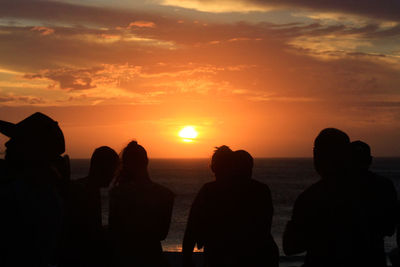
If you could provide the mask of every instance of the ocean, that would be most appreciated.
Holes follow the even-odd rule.
[[[152,180],[169,188],[176,194],[171,225],[167,239],[162,243],[164,251],[180,251],[187,219],[191,204],[200,188],[204,183],[214,180],[213,175],[209,167],[210,159],[150,159],[149,169]],[[272,194],[274,209],[274,213],[272,229],[272,233],[282,253],[282,236],[285,225],[290,218],[293,204],[298,195],[319,178],[313,168],[313,163],[311,158],[257,158],[255,162],[253,173],[253,178],[266,184],[270,187]],[[373,171],[392,180],[398,192],[400,193],[400,158],[375,158],[372,168]],[[89,167],[89,159],[71,159],[71,176],[73,180],[87,175]],[[394,237],[388,237],[385,242],[386,251],[390,251],[395,245]]]

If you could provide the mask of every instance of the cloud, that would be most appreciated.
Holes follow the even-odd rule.
[[[43,71],[39,74],[27,74],[22,77],[28,79],[41,79],[45,78],[53,81],[58,84],[60,89],[77,90],[83,90],[95,88],[96,86],[92,84],[92,79],[90,76],[93,70],[81,70],[59,69],[54,70],[49,70]],[[48,85],[50,88],[55,86],[55,84]]]
[[[138,11],[134,11],[130,9],[125,10],[112,8],[91,6],[87,5],[81,5],[57,1],[25,0],[2,0],[0,3],[0,18],[12,19],[13,18],[24,19],[30,21],[44,21],[49,23],[81,25],[88,24],[93,24],[99,26],[116,27],[122,25],[128,25],[129,23],[137,21],[142,22],[151,22],[155,24],[161,23],[167,19],[157,15],[146,12]]]
[[[159,2],[163,5],[170,6],[177,6],[189,9],[193,9],[206,12],[214,12],[218,13],[229,12],[241,12],[262,11],[266,11],[271,10],[271,7],[266,6],[255,3],[243,1],[227,0],[211,1],[187,0],[164,0]]]
[[[0,94],[0,104],[7,105],[33,105],[46,104],[46,101],[45,101],[41,98],[33,96],[18,96],[10,94],[6,95],[4,95]]]
[[[136,21],[129,23],[129,24],[128,28],[132,28],[136,27],[143,28],[153,28],[157,25],[153,22],[149,21]]]
[[[31,29],[32,31],[36,31],[41,32],[39,33],[43,36],[49,35],[54,33],[54,29],[46,27],[38,26],[36,26]]]
[[[315,11],[331,13],[340,13],[351,14],[374,18],[376,19],[400,21],[400,2],[396,0],[376,1],[378,0],[365,0],[361,2],[344,0],[331,1],[319,0],[282,0],[278,1],[272,0],[216,0],[186,0],[182,1],[172,0],[161,0],[161,4],[173,6],[176,6],[210,12],[238,12],[261,11],[265,11],[273,9],[283,9],[296,10],[301,9],[311,11]]]
[[[213,95],[227,101],[261,101],[295,103],[329,101],[333,103],[335,99],[352,99],[363,93],[363,101],[370,101],[379,94],[389,98],[397,94],[400,85],[398,46],[399,26],[395,23],[383,23],[365,20],[361,23],[336,22],[332,24],[317,19],[311,23],[302,22],[278,24],[268,22],[254,23],[247,22],[229,23],[196,20],[185,17],[183,24],[181,15],[150,14],[146,12],[76,5],[59,2],[35,1],[38,8],[28,1],[16,1],[27,4],[18,6],[8,1],[0,3],[0,7],[11,7],[7,9],[0,8],[0,16],[22,18],[25,24],[0,26],[0,30],[8,33],[0,34],[1,68],[15,72],[16,77],[23,77],[26,81],[37,82],[46,91],[60,96],[52,96],[51,101],[66,105],[135,103],[158,104],[182,97],[199,101]],[[12,86],[2,83],[0,89],[9,90]],[[43,33],[52,32],[43,39]],[[252,1],[258,5],[266,3]],[[25,46],[29,42],[29,51]]]

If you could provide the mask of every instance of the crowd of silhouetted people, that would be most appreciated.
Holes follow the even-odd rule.
[[[71,181],[69,158],[63,155],[65,148],[64,136],[57,122],[42,113],[35,113],[16,124],[0,120],[0,132],[10,138],[6,145],[5,159],[0,162],[0,266],[9,267],[56,267],[166,267],[171,265],[163,253],[161,242],[168,235],[175,195],[170,189],[152,181],[148,171],[149,160],[145,149],[135,141],[130,142],[119,155],[112,149],[106,146],[98,147],[92,155],[88,176]],[[297,197],[290,220],[287,224],[283,236],[283,250],[286,255],[304,254],[304,267],[341,267],[354,266],[387,267],[384,238],[393,235],[400,220],[400,213],[396,191],[391,181],[370,171],[372,160],[370,147],[362,141],[351,141],[346,133],[334,128],[326,128],[315,138],[313,154],[314,168],[321,178]],[[274,210],[269,186],[252,178],[254,160],[249,153],[243,150],[232,151],[228,146],[219,146],[213,153],[210,166],[216,180],[203,185],[192,203],[182,244],[182,265],[186,267],[194,266],[193,253],[195,247],[204,249],[204,266],[211,267],[279,267],[279,250],[271,233],[271,227]],[[400,266],[399,250],[394,250],[390,256],[393,266]]]

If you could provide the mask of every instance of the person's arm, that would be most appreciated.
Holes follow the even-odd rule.
[[[159,219],[158,217],[158,222],[160,225],[159,230],[160,228],[159,239],[160,241],[165,239],[167,236],[169,231],[171,220],[175,195],[171,192],[168,192],[163,206],[160,215]]]
[[[400,201],[397,201],[396,210],[396,240],[397,247],[400,247]]]
[[[383,210],[384,214],[380,221],[384,224],[382,228],[383,230],[383,235],[386,236],[391,236],[395,233],[396,227],[399,223],[399,203],[397,199],[397,193],[395,188],[391,180],[387,179],[386,180],[387,186],[386,195],[383,197],[386,197],[386,204],[385,202],[383,206],[384,212]]]
[[[294,205],[293,212],[291,220],[287,224],[283,236],[283,250],[286,255],[298,254],[306,251],[306,233],[305,212],[306,210],[304,205],[302,196],[300,195],[297,199]]]
[[[119,221],[118,214],[118,204],[116,200],[117,196],[116,192],[115,191],[115,187],[110,188],[109,199],[109,208],[108,227],[108,232],[112,240],[116,238],[116,230],[118,230],[118,225]]]
[[[273,204],[272,199],[271,192],[269,188],[270,187],[267,187],[266,200],[267,207],[266,211],[267,217],[267,233],[271,233],[271,231],[273,215],[274,210],[273,209]]]
[[[203,224],[201,215],[204,204],[203,196],[205,191],[202,189],[198,194],[195,199],[191,207],[185,232],[182,246],[183,262],[183,267],[190,267],[194,265],[192,258],[193,252],[195,245],[200,241],[198,240],[199,234],[199,227]]]

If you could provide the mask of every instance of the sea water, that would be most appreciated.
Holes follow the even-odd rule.
[[[209,167],[210,159],[151,159],[149,167],[151,179],[156,182],[166,186],[172,190],[176,195],[170,229],[167,239],[163,243],[163,247],[164,251],[180,251],[187,219],[191,204],[200,188],[204,183],[214,180],[213,175]],[[271,158],[261,159],[255,159],[253,178],[267,184],[271,188],[274,208],[274,214],[272,228],[272,234],[282,252],[282,236],[285,225],[290,218],[293,205],[295,200],[299,194],[312,184],[316,182],[319,178],[313,167],[312,158]],[[392,180],[398,192],[400,192],[400,158],[376,158],[372,167],[373,171]],[[89,159],[71,159],[71,172],[72,180],[83,177],[88,174],[89,163]],[[385,246],[387,252],[395,246],[394,236],[386,239]]]

